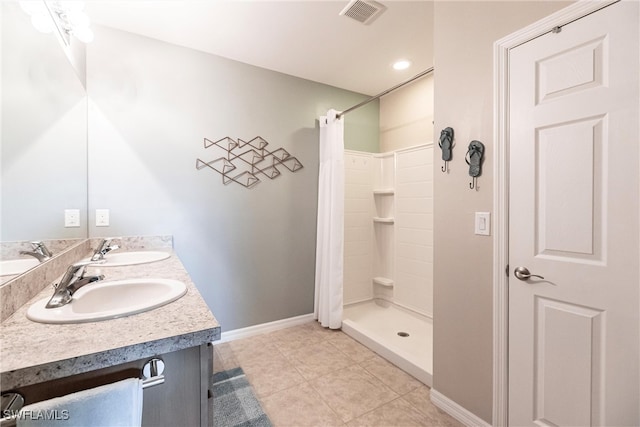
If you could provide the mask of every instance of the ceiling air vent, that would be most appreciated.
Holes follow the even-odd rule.
[[[371,23],[381,15],[386,10],[385,6],[375,1],[353,0],[340,12],[340,15],[344,15],[353,19],[363,24],[367,25]]]

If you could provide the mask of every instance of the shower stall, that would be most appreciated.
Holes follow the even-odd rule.
[[[377,154],[345,150],[344,285],[344,310],[342,327],[343,331],[426,384],[431,386],[432,380],[433,247],[433,143]]]

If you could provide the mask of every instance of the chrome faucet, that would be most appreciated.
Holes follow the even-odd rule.
[[[120,247],[117,245],[111,245],[113,238],[104,238],[100,243],[94,252],[91,258],[91,261],[98,261],[103,260],[105,255],[110,251],[118,249]]]
[[[29,255],[37,258],[39,262],[43,262],[51,258],[54,255],[50,251],[44,244],[43,242],[39,241],[33,241],[29,243],[31,243],[33,251],[20,251],[20,255]]]
[[[45,306],[47,308],[57,308],[65,305],[72,301],[72,298],[75,292],[82,287],[91,283],[104,279],[104,275],[88,276],[85,277],[85,270],[88,265],[104,263],[104,260],[100,261],[90,261],[80,262],[70,265],[59,283],[54,285],[55,289],[54,294]]]

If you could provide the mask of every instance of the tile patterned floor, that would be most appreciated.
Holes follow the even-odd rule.
[[[430,389],[426,386],[354,340],[342,332],[323,328],[316,322],[310,322],[302,325],[214,346],[214,372],[238,367],[242,367],[264,409],[275,427],[296,426],[385,426],[390,427],[413,426],[429,426],[460,427],[460,423],[434,406],[430,401]]]

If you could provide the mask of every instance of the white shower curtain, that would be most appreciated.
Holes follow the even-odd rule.
[[[336,329],[341,328],[343,308],[343,270],[344,230],[344,155],[343,118],[337,118],[338,111],[329,110],[326,116],[320,117],[320,139],[319,143],[320,157],[318,193],[318,204],[315,290],[314,317],[325,327]]]

